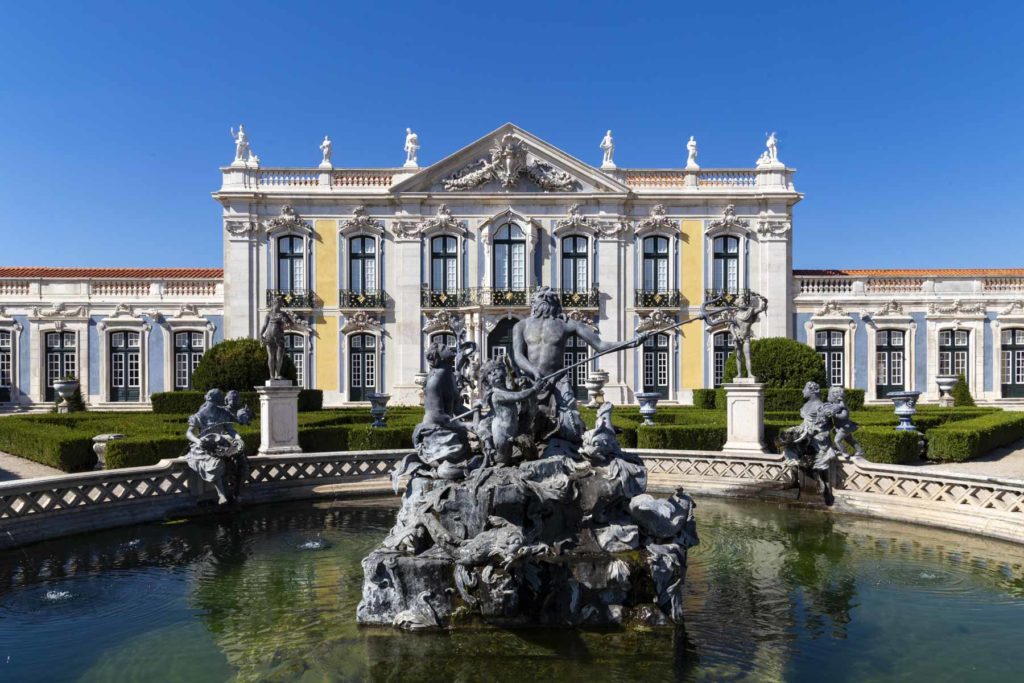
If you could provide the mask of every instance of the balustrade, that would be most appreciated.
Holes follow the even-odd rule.
[[[827,277],[823,278],[814,278],[800,277],[798,279],[800,294],[847,294],[853,292],[853,280],[848,279]]]
[[[386,308],[389,298],[386,292],[380,290],[369,292],[364,292],[349,290],[339,290],[339,308],[368,309],[381,309]]]
[[[164,294],[167,296],[180,296],[195,297],[212,296],[216,295],[217,289],[217,283],[214,281],[167,281],[164,287]]]
[[[1008,292],[1013,293],[1020,292],[1024,292],[1024,278],[1018,277],[1000,277],[998,278],[985,278],[983,281],[983,289],[987,292]]]
[[[710,169],[698,171],[698,187],[752,188],[756,186],[757,180],[757,171],[742,169]]]
[[[421,306],[424,308],[456,308],[470,305],[471,299],[469,292],[462,290],[452,291],[432,290],[424,287],[421,291]]]
[[[0,281],[0,296],[27,296],[30,292],[30,283],[27,281],[20,281],[9,280],[5,281]]]
[[[680,308],[681,297],[679,290],[647,290],[640,289],[635,290],[634,303],[637,308]]]
[[[257,185],[261,187],[312,187],[317,185],[319,177],[318,172],[314,170],[298,169],[267,168],[257,171],[256,178]]]
[[[309,309],[314,308],[316,304],[316,298],[314,290],[295,289],[291,290],[266,290],[266,304],[269,306],[276,298],[286,308]]]

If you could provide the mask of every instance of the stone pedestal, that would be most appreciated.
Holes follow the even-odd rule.
[[[269,455],[295,453],[301,452],[298,440],[297,406],[300,389],[289,380],[268,380],[265,386],[255,388],[260,398],[260,408],[261,442],[258,455]]]
[[[766,452],[763,436],[764,430],[764,385],[757,383],[755,378],[738,378],[732,383],[723,384],[726,395],[727,429],[727,441],[722,450],[730,451]]]

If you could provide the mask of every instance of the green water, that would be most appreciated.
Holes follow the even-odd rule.
[[[587,681],[738,680],[850,681],[895,680],[1019,680],[1024,662],[1024,548],[946,532],[757,503],[697,499],[702,545],[690,552],[686,628],[670,632],[487,631],[452,634],[412,634],[356,627],[353,620],[361,584],[360,560],[382,537],[394,518],[393,501],[335,504],[307,502],[246,510],[237,515],[123,529],[48,543],[0,554],[0,681],[335,681]]]

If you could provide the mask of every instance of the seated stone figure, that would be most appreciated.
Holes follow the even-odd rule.
[[[829,388],[828,397],[828,403],[833,406],[833,413],[832,420],[835,431],[833,442],[834,451],[841,454],[845,453],[844,442],[854,448],[854,456],[864,456],[864,450],[859,441],[852,435],[860,427],[851,420],[849,410],[845,402],[845,392],[842,386],[834,386]]]
[[[226,481],[228,474],[233,475],[234,485],[230,493],[230,498],[237,499],[241,487],[245,479],[244,443],[233,427],[233,423],[248,424],[252,417],[251,411],[241,403],[238,391],[229,392],[230,401],[226,400],[224,393],[217,388],[207,392],[203,406],[189,418],[186,437],[192,444],[186,457],[188,464],[205,481],[212,483],[218,495],[218,505],[229,502],[229,493]]]
[[[430,371],[424,386],[424,414],[422,422],[416,426],[413,432],[413,444],[416,449],[418,463],[429,467],[437,477],[445,479],[460,479],[464,477],[470,453],[466,426],[453,418],[461,404],[454,365],[455,353],[451,348],[435,341],[427,349],[426,356]]]
[[[799,412],[803,421],[799,426],[783,431],[779,437],[779,442],[787,459],[787,464],[794,469],[793,486],[799,489],[799,479],[795,471],[801,470],[812,476],[817,482],[827,505],[832,505],[833,499],[830,476],[832,464],[836,461],[837,457],[831,435],[836,408],[831,404],[822,402],[820,398],[820,386],[814,381],[806,383],[803,392],[805,401]]]

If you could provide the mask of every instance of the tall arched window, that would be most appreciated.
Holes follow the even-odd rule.
[[[905,333],[901,330],[878,330],[876,337],[876,398],[885,398],[889,392],[901,391],[905,390]]]
[[[355,294],[371,294],[377,291],[376,245],[374,237],[358,236],[350,239],[349,260],[349,289]]]
[[[277,239],[278,277],[277,289],[281,291],[288,292],[305,290],[304,248],[302,238],[295,236],[283,236]]]
[[[194,331],[175,332],[174,339],[175,365],[175,390],[190,390],[192,386],[192,376],[204,352],[205,346],[205,336],[202,332]]]
[[[349,337],[349,378],[349,401],[363,401],[368,400],[368,394],[375,392],[377,388],[377,354],[376,337],[369,334],[354,334]]]
[[[431,290],[435,292],[443,292],[448,294],[455,293],[458,289],[457,252],[457,238],[442,235],[431,238]]]
[[[1002,396],[1006,398],[1024,397],[1024,329],[1003,329],[1001,333],[1001,382]]]
[[[730,332],[726,331],[717,333],[713,337],[713,387],[720,387],[723,383],[725,364],[729,355],[734,349],[734,341]]]
[[[589,289],[588,270],[587,237],[574,235],[562,238],[562,289],[566,292],[582,292]]]
[[[289,333],[285,335],[285,352],[292,361],[296,369],[296,385],[300,387],[305,387],[306,371],[306,341],[303,335],[295,333]]]
[[[494,290],[519,291],[524,291],[526,287],[526,241],[524,232],[515,223],[509,223],[500,227],[496,233],[493,243],[493,286]]]
[[[957,330],[948,329],[939,331],[939,346],[938,350],[939,370],[939,375],[964,375],[965,381],[969,379],[968,363],[970,334],[969,330]]]
[[[669,239],[661,236],[651,236],[643,239],[643,263],[642,267],[643,279],[642,287],[645,292],[652,293],[658,293],[667,292],[669,288]]]
[[[644,343],[642,352],[643,372],[643,392],[658,392],[662,398],[668,398],[669,388],[669,335],[661,333],[647,338]]]
[[[738,293],[739,287],[739,238],[731,236],[724,236],[713,239],[713,288],[718,292]]]
[[[830,386],[844,387],[845,379],[845,337],[844,332],[835,330],[826,330],[815,332],[815,349],[822,358],[825,365],[827,378]]]

